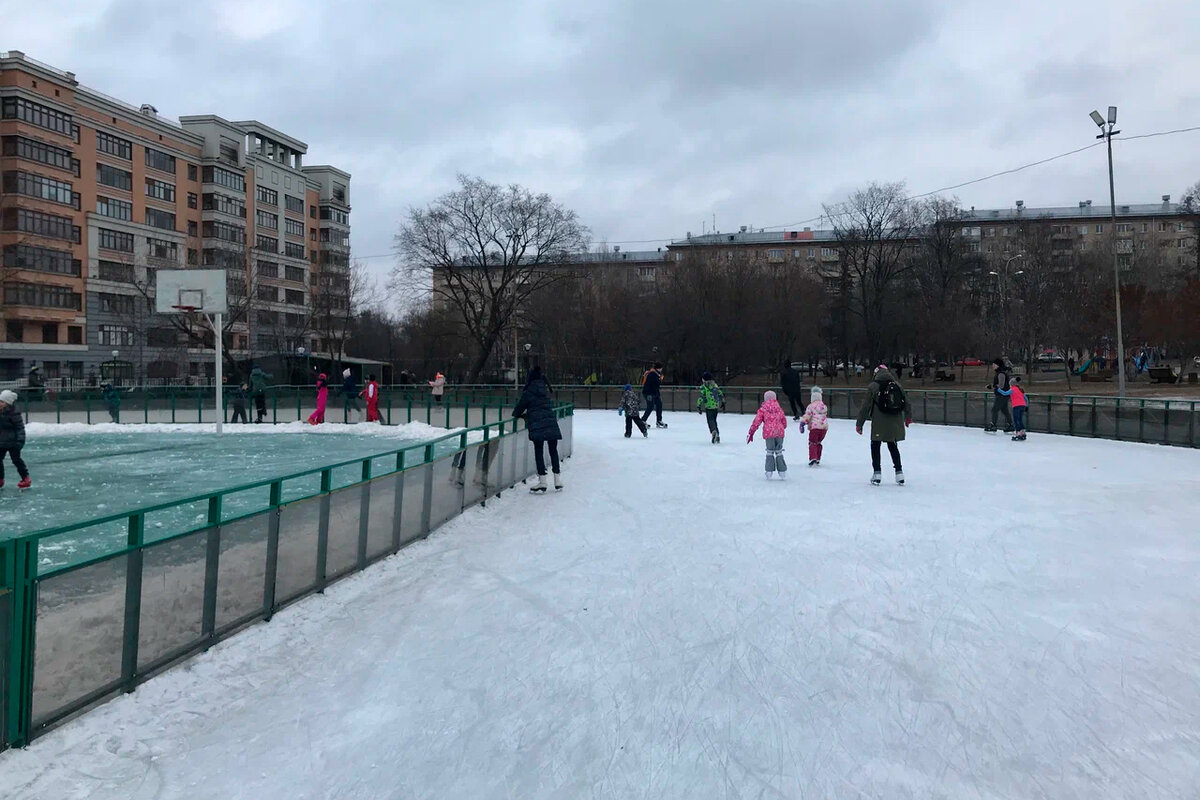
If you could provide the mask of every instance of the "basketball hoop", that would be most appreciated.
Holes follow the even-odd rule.
[[[181,313],[194,313],[198,310],[196,306],[186,305],[175,305],[171,307],[177,311]]]

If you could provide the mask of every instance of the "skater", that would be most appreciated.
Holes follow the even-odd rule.
[[[991,384],[993,392],[993,405],[990,424],[985,428],[985,432],[996,432],[997,415],[1002,413],[1005,419],[1004,433],[1013,433],[1013,420],[1011,410],[1009,394],[1010,382],[1010,373],[1003,359],[998,357],[993,362],[994,375]]]
[[[815,385],[810,391],[810,402],[802,416],[802,423],[808,427],[809,437],[809,466],[819,466],[823,450],[823,441],[828,431],[828,410],[823,401],[822,389]]]
[[[650,369],[645,372],[643,377],[642,392],[646,402],[646,410],[641,418],[643,422],[648,422],[650,416],[653,411],[656,417],[656,428],[664,429],[669,426],[664,423],[662,418],[663,408],[661,397],[661,385],[663,377],[663,365],[656,361]]]
[[[119,412],[121,401],[120,395],[117,389],[110,383],[105,383],[102,389],[102,397],[108,411],[112,423],[119,423]]]
[[[720,434],[717,422],[718,414],[725,409],[725,399],[722,391],[713,378],[711,372],[704,372],[702,376],[703,383],[699,390],[699,397],[697,402],[698,410],[706,416],[712,444],[720,443]]]
[[[802,377],[800,372],[792,366],[790,362],[784,362],[780,368],[780,379],[781,387],[789,402],[793,419],[797,421],[801,420],[802,396]]]
[[[550,387],[539,365],[530,370],[527,382],[519,400],[513,411],[513,418],[525,418],[529,437],[535,447],[535,460],[538,477],[538,483],[530,489],[532,493],[545,493],[547,489],[546,478],[545,449],[549,450],[555,490],[561,492],[562,486],[558,448],[558,442],[562,437],[554,410]]]
[[[362,409],[358,400],[360,392],[358,388],[358,384],[350,369],[346,367],[342,374],[342,389],[344,404],[344,422],[351,422],[351,412],[354,412],[353,422],[357,423],[361,419]]]
[[[249,379],[249,384],[256,411],[255,423],[262,423],[266,414],[265,394],[268,379],[274,377],[264,371],[256,364],[251,371]]]
[[[648,429],[646,425],[640,418],[640,401],[631,384],[626,383],[623,390],[622,400],[618,410],[618,414],[623,414],[625,418],[625,438],[632,438],[632,429],[635,425],[642,434],[644,438],[648,437]]]
[[[0,488],[4,485],[3,461],[6,454],[10,457],[20,476],[18,488],[27,489],[31,487],[31,481],[28,469],[20,454],[25,442],[25,429],[24,420],[20,412],[15,409],[18,394],[11,390],[0,391]]]
[[[381,422],[378,406],[380,397],[379,392],[379,386],[375,374],[369,374],[367,383],[360,395],[364,397],[366,404],[366,418],[367,422]]]
[[[758,428],[762,425],[764,442],[766,447],[765,477],[769,480],[775,472],[782,479],[786,478],[787,467],[783,454],[783,445],[787,424],[787,416],[778,402],[775,391],[767,391],[764,395],[764,399],[750,427],[747,442],[751,443]]]
[[[434,402],[440,404],[443,400],[443,395],[446,382],[445,376],[441,373],[437,372],[434,380],[428,382],[431,389],[431,394]]]
[[[1017,375],[1011,378],[1010,395],[1015,432],[1012,438],[1013,441],[1025,441],[1027,437],[1025,420],[1028,407],[1028,400],[1020,384],[1020,379]]]
[[[248,386],[245,382],[234,388],[230,394],[233,411],[231,419],[231,423],[238,423],[239,421],[244,424],[248,423],[247,406],[247,394]]]
[[[325,373],[319,373],[316,384],[317,393],[316,404],[316,409],[308,418],[307,422],[312,425],[316,425],[324,423],[325,419],[325,413],[328,395],[327,377]]]
[[[877,485],[881,484],[881,444],[886,443],[892,460],[896,483],[902,486],[905,482],[898,443],[905,439],[906,428],[912,423],[909,404],[906,395],[886,365],[881,364],[876,369],[867,393],[857,415],[856,432],[862,436],[864,423],[869,417],[871,422],[871,452],[873,472],[871,483]]]

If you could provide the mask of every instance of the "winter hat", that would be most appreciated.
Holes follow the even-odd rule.
[[[347,367],[343,372],[342,374],[343,378],[349,378],[351,374],[351,370]]]
[[[626,383],[623,388],[626,392],[632,389],[632,385],[630,383]]]
[[[9,390],[0,391],[0,401],[8,405],[14,405],[18,398],[16,392]]]
[[[527,385],[532,383],[535,381],[543,378],[543,372],[541,366],[534,366],[529,370],[527,381]]]
[[[811,402],[816,402],[821,400],[823,395],[821,387],[817,386],[813,386],[810,391],[810,398]]]
[[[711,372],[706,371],[702,373],[702,380],[707,381],[712,380],[712,376]]]
[[[764,395],[764,402],[771,401],[776,401],[777,397],[775,391],[767,390]]]
[[[1006,367],[1003,358],[999,358],[994,359],[993,364],[1002,369]]]
[[[875,368],[874,372],[877,376],[881,372],[886,371],[890,368],[885,364],[880,364]]]

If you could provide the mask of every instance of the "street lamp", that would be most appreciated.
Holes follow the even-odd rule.
[[[305,385],[307,385],[311,370],[310,365],[310,359],[309,352],[305,346],[297,346],[297,354],[305,359],[306,368],[305,373]]]
[[[1105,139],[1107,144],[1108,172],[1110,191],[1111,222],[1110,241],[1112,246],[1117,336],[1118,396],[1124,399],[1126,392],[1125,356],[1122,321],[1120,289],[1119,258],[1116,246],[1116,213],[1114,175],[1111,140],[1114,135],[1119,134],[1120,130],[1114,130],[1117,118],[1117,106],[1109,106],[1106,120],[1096,109],[1089,114],[1101,131],[1096,139]]]
[[[1009,356],[1009,346],[1008,290],[1009,270],[1012,262],[1024,258],[1023,254],[1016,254],[1005,261],[1002,272],[993,270],[988,273],[996,278],[999,286],[1000,300],[1002,306],[1003,322],[1002,351],[1005,358]],[[1018,270],[1010,274],[1015,275],[1024,274],[1024,270]]]

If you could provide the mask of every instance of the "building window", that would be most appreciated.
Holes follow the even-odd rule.
[[[96,132],[97,151],[118,157],[124,160],[132,160],[132,142],[101,131]]]
[[[205,193],[203,197],[203,209],[216,211],[233,216],[246,217],[246,208],[243,200],[216,193]]]
[[[334,183],[332,190],[332,195],[335,201],[344,203],[346,199],[346,187],[340,184]]]
[[[349,225],[348,213],[328,206],[322,206],[320,212],[320,218],[324,220],[329,220],[342,225]]]
[[[285,292],[285,304],[304,306],[304,292],[301,290],[286,289]]]
[[[97,182],[102,185],[116,188],[128,191],[132,191],[132,173],[106,164],[97,164]]]
[[[1132,233],[1134,226],[1129,223],[1118,223],[1116,226],[1116,233]]]
[[[195,193],[189,192],[187,195],[187,205],[189,209],[198,209],[198,197]]]
[[[278,239],[261,235],[256,235],[256,249],[267,252],[278,253]]]
[[[823,247],[821,250],[821,259],[836,260],[838,256],[837,250],[833,248]]]
[[[304,211],[304,202],[302,199],[293,197],[289,195],[285,195],[285,206],[287,211],[303,215]]]
[[[4,302],[9,305],[70,310],[81,310],[81,295],[67,287],[15,282],[4,284]]]
[[[3,145],[2,152],[4,156],[19,158],[74,172],[77,163],[72,157],[71,151],[39,141],[18,136],[3,137]]]
[[[245,193],[245,175],[214,166],[203,166],[203,183],[210,183],[226,187],[241,193]]]
[[[278,206],[278,191],[260,185],[256,187],[256,199],[261,203],[273,206]]]
[[[192,164],[187,164],[187,174],[188,180],[192,181],[196,181],[198,178],[198,170],[196,165]]]
[[[101,196],[97,196],[97,205],[96,210],[99,215],[119,220],[128,221],[132,221],[132,211],[133,207],[132,203],[112,198]]]
[[[285,279],[289,281],[303,283],[305,280],[305,271],[303,268],[291,266],[285,266]]]
[[[278,298],[278,291],[276,287],[268,285],[259,285],[256,290],[256,296],[258,300],[272,302],[277,302]]]
[[[83,344],[83,329],[79,326],[68,326],[67,330],[68,338],[67,343],[71,345],[79,345]],[[72,377],[82,377],[82,363],[78,362],[71,362],[69,366]]]
[[[1166,232],[1170,229],[1168,223],[1164,222],[1159,222],[1157,226],[1158,232]]]
[[[1176,227],[1177,232],[1184,232],[1187,230],[1187,226],[1185,222],[1177,222],[1177,229]]]
[[[71,183],[56,180],[39,175],[20,171],[4,172],[2,185],[4,191],[74,207],[75,199]]]
[[[277,262],[259,260],[257,263],[258,273],[261,277],[274,278],[278,278],[279,274],[279,266]]]
[[[103,249],[123,252],[132,253],[134,248],[134,234],[101,228],[98,231],[98,246]]]
[[[202,262],[204,266],[240,271],[244,270],[243,253],[222,248],[203,248],[202,253]]]
[[[289,257],[298,259],[302,259],[306,258],[305,245],[291,242],[284,242],[284,254]]]
[[[187,258],[186,256],[187,265],[192,266],[198,265],[199,261],[199,253],[197,249],[191,248],[187,248]]]
[[[167,153],[147,147],[145,150],[145,166],[174,175],[176,171],[176,161],[175,157]]]
[[[42,344],[57,344],[59,327],[58,323],[44,323],[42,326]],[[49,370],[47,370],[47,377],[54,377],[49,374]],[[49,366],[49,362],[45,363]]]
[[[213,221],[205,221],[202,225],[202,230],[204,238],[213,238],[229,242],[240,245],[245,243],[245,230],[239,226]]]
[[[198,236],[198,226],[197,222],[193,220],[189,220],[187,223],[187,234],[190,236]]]
[[[6,341],[10,343],[21,343],[23,340],[23,326],[22,322],[15,320],[8,320],[6,323]]]
[[[316,206],[309,206],[309,214],[310,218],[317,218],[317,210]]]
[[[3,247],[3,265],[5,269],[27,270],[76,276],[80,275],[80,262],[72,258],[72,253],[22,244],[14,244]]]
[[[134,311],[134,297],[130,295],[126,295],[110,293],[98,293],[100,311],[108,313],[125,314],[132,314]]]
[[[102,280],[130,284],[134,283],[134,270],[132,265],[124,263],[105,260],[98,261],[99,271],[98,279]]]
[[[15,230],[35,235],[76,242],[80,242],[80,230],[70,217],[63,217],[25,209],[8,208],[3,210],[3,215],[0,221],[3,230]]]
[[[274,230],[278,230],[278,215],[259,210],[261,211],[256,211],[255,222],[258,227]]]
[[[768,260],[771,262],[782,262],[784,259],[784,251],[781,249],[770,249],[768,252]]]
[[[147,255],[151,258],[167,260],[174,262],[178,262],[178,244],[174,242],[153,238],[147,238],[146,242],[148,250]]]
[[[98,344],[102,346],[132,346],[134,343],[134,332],[130,327],[119,325],[110,325],[102,324],[98,326]]]
[[[304,224],[301,222],[296,220],[285,218],[285,231],[287,235],[303,238],[304,234]]]
[[[145,196],[172,203],[175,201],[175,185],[160,181],[147,177],[145,180]]]
[[[1117,252],[1122,253],[1133,253],[1133,239],[1121,239],[1117,241],[1116,246]]]
[[[638,275],[641,280],[652,281],[656,280],[656,268],[651,266],[652,267],[638,267]]]
[[[5,97],[0,100],[0,118],[7,119],[17,119],[54,132],[69,136],[73,136],[76,129],[71,116],[42,105],[17,97]]]
[[[1094,226],[1094,230],[1095,234],[1102,234],[1104,231],[1104,227],[1101,223]]]
[[[232,165],[237,166],[239,162],[238,159],[238,151],[237,147],[224,144],[219,145],[219,155],[220,159]]]
[[[1178,238],[1177,241],[1177,248],[1182,249],[1186,248],[1188,244],[1188,240],[1184,238]]]
[[[165,230],[175,230],[176,218],[175,214],[153,208],[147,208],[145,214],[145,224]]]

